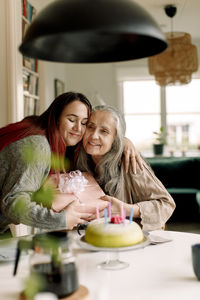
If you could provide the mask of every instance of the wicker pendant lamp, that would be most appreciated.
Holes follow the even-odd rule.
[[[150,57],[148,60],[149,73],[155,76],[156,83],[162,86],[180,84],[185,84],[189,83],[192,79],[192,73],[198,71],[198,59],[197,50],[196,46],[191,44],[191,37],[189,33],[181,32],[173,32],[171,29],[171,33],[166,33],[166,38],[170,46],[165,51],[160,54]],[[176,7],[173,5],[166,5],[165,8],[165,13],[171,18],[175,17],[176,11]]]
[[[85,63],[96,63],[122,61],[146,57],[157,54],[163,51],[167,48],[168,44],[164,35],[152,17],[141,7],[132,0],[55,0],[38,13],[27,30],[23,41],[19,48],[20,51],[23,55],[44,60],[60,62]]]

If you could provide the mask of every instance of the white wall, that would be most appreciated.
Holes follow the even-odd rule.
[[[74,91],[82,93],[87,96],[93,105],[102,104],[109,104],[118,107],[117,94],[117,83],[115,79],[115,69],[112,64],[73,64],[57,63],[45,62],[39,61],[40,69],[40,88],[41,86],[40,98],[42,99],[41,106],[42,111],[49,105],[54,98],[54,79],[57,78],[65,82],[65,91]]]
[[[6,14],[5,1],[0,0],[0,39],[1,43],[0,50],[0,93],[1,91],[0,98],[0,108],[1,106],[0,113],[0,127],[1,127],[7,124],[8,113],[7,96],[7,90],[6,85],[7,87],[7,83],[6,76],[7,78],[6,63],[6,43],[1,42],[6,40],[6,34],[5,30],[6,26],[6,20],[5,18]]]
[[[67,89],[77,91],[82,93],[86,95],[89,99],[93,105],[102,104],[104,103],[112,105],[117,105],[117,87],[115,79],[115,69],[113,68],[113,64],[109,63],[110,64],[67,64],[66,67],[68,78]]]
[[[54,99],[55,98],[54,85],[54,79],[58,79],[64,82],[65,88],[64,92],[65,91],[67,90],[67,86],[68,80],[67,72],[65,64],[56,63],[50,62],[39,61],[39,65],[40,83],[39,87],[40,105],[40,112],[43,112],[50,104]]]
[[[19,44],[19,38],[21,35],[21,20],[20,15],[21,11],[20,6],[21,0],[0,0],[0,37],[1,41],[0,54],[0,83],[1,99],[0,122],[0,126],[4,126],[10,122],[17,121],[19,117],[23,116],[20,113],[22,101],[19,100],[22,95],[22,72],[21,67],[22,63],[22,59],[17,49]]]

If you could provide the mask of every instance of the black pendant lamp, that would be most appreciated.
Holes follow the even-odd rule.
[[[38,59],[58,62],[81,63],[94,63],[113,62],[131,60],[151,56],[164,51],[167,47],[166,39],[159,27],[150,15],[142,8],[137,4],[131,0],[55,0],[38,13],[32,23],[31,23],[19,48],[20,52],[24,55]]]

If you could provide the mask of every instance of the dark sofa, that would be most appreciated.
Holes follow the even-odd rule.
[[[156,175],[161,181],[167,189],[172,196],[176,204],[176,208],[174,212],[169,221],[170,222],[193,222],[200,221],[200,168],[200,157],[154,157],[145,159],[149,162]]]

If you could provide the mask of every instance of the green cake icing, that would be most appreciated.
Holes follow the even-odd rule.
[[[103,217],[101,219],[90,222],[86,229],[85,237],[85,241],[88,243],[98,247],[105,247],[109,248],[116,247],[123,247],[135,245],[142,242],[144,240],[144,236],[142,231],[139,225],[135,222],[130,222],[129,220],[125,220],[125,224],[121,223],[122,224],[117,224],[109,223],[110,220],[108,218],[108,222],[106,225]]]

